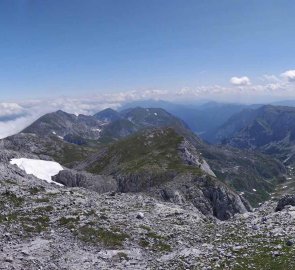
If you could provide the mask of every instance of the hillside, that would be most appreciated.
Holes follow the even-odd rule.
[[[100,133],[103,123],[97,120],[91,116],[80,115],[78,116],[64,112],[59,110],[59,111],[52,113],[47,114],[41,117],[28,127],[23,130],[22,133],[32,133],[38,135],[42,137],[47,137],[53,134],[59,137],[63,138],[66,136],[73,136],[91,140],[92,139],[94,140],[100,138]]]
[[[182,161],[178,152],[181,144],[184,142],[184,138],[173,129],[169,128],[170,129],[149,129],[112,144],[108,149],[107,153],[103,156],[103,160],[97,159],[98,166],[91,167],[90,171],[101,173],[113,173],[117,171],[131,172],[150,171],[163,171],[176,170],[174,171],[191,170],[200,173],[199,167],[197,165],[201,164],[197,155],[196,160],[191,162],[191,166]]]
[[[112,122],[118,120],[120,120],[122,118],[119,112],[116,111],[110,108],[107,108],[93,115],[96,119],[101,121],[104,122]]]
[[[271,198],[273,194],[279,185],[285,186],[286,180],[286,176],[288,173],[286,167],[279,161],[269,156],[256,151],[236,148],[225,146],[205,145],[204,147],[200,147],[200,151],[218,178],[235,190],[250,202],[252,206],[257,207],[259,203],[260,203]]]
[[[285,181],[286,169],[281,163],[267,156],[255,152],[230,148],[212,146],[192,140],[181,134],[176,133],[172,128],[168,130],[149,130],[144,133],[136,134],[109,146],[103,151],[99,152],[77,166],[78,170],[87,170],[93,173],[100,174],[112,175],[116,176],[121,184],[122,190],[127,191],[132,191],[147,190],[158,183],[162,184],[166,182],[172,181],[175,177],[191,173],[200,176],[202,169],[211,175],[216,175],[218,179],[222,181],[232,188],[240,193],[255,206],[260,202],[270,198],[277,185]]]
[[[194,206],[203,213],[214,215],[221,219],[226,219],[236,212],[245,211],[245,207],[239,197],[222,183],[215,178],[215,175],[205,160],[201,158],[197,150],[190,142],[170,128],[171,129],[157,129],[147,130],[110,145],[106,150],[99,152],[75,167],[76,170],[83,171],[87,171],[94,174],[103,175],[110,175],[116,179],[118,183],[118,190],[121,192],[144,192],[162,199],[171,201],[178,203],[192,202]],[[215,196],[221,198],[216,201]],[[185,183],[187,188],[183,189]]]
[[[92,154],[96,153],[101,147],[100,143],[95,141],[87,144],[88,145],[81,145],[69,142],[59,137],[54,134],[50,134],[47,136],[42,137],[36,134],[32,133],[20,133],[1,140],[0,143],[0,150],[12,150],[25,155],[29,153],[36,155],[42,159],[51,159],[55,160],[65,166],[70,168],[74,166],[77,162],[81,162]]]
[[[15,166],[9,164],[6,160],[17,153],[2,151],[0,162],[1,179],[0,184],[0,238],[2,251],[0,255],[2,269],[51,269],[55,270],[62,269],[70,270],[75,269],[131,269],[199,269],[208,268],[220,270],[224,269],[241,270],[253,268],[262,270],[275,269],[294,269],[294,206],[285,206],[285,198],[279,204],[281,211],[275,212],[278,204],[274,201],[267,202],[252,213],[236,214],[234,218],[222,222],[204,215],[190,204],[177,204],[156,199],[145,194],[107,193],[103,194],[79,188],[71,188],[56,186],[26,174]]]
[[[268,105],[256,110],[244,111],[233,117],[224,125],[219,129],[216,135],[217,140],[225,144],[244,149],[256,149],[262,152],[273,156],[279,159],[287,165],[291,165],[294,163],[295,145],[295,107],[272,106]]]

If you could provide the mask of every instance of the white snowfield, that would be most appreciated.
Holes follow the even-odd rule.
[[[52,181],[52,176],[56,176],[59,172],[63,170],[63,168],[59,163],[52,161],[41,160],[24,158],[18,158],[20,159],[14,158],[16,159],[11,159],[10,164],[15,165],[17,165],[20,169],[25,171],[27,174],[31,174],[38,178],[46,181],[50,183],[54,183],[58,185],[62,185],[56,182]]]

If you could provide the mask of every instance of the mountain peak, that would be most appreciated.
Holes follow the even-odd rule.
[[[106,122],[112,122],[117,120],[121,118],[120,114],[115,110],[111,108],[107,108],[103,110],[93,115],[95,116],[92,116],[98,120]]]

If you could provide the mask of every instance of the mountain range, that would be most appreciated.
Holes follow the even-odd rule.
[[[202,139],[207,140],[210,133],[216,130],[220,126],[224,123],[232,116],[238,113],[247,108],[257,108],[262,105],[256,104],[250,105],[234,103],[222,103],[210,101],[206,102],[202,102],[195,104],[180,104],[164,101],[148,100],[143,101],[138,101],[130,103],[124,105],[119,109],[123,110],[127,108],[137,107],[148,108],[160,108],[164,109],[168,112],[183,120],[193,132],[198,134]]]
[[[161,194],[164,199],[184,201],[197,196],[181,188],[185,179],[191,179],[188,186],[198,187],[198,191],[204,197],[205,192],[200,186],[208,187],[208,183],[214,183],[215,188],[223,186],[220,190],[225,190],[231,194],[243,194],[242,200],[248,200],[254,206],[270,197],[278,184],[285,180],[286,168],[279,161],[261,153],[229,147],[210,145],[206,143],[194,133],[184,121],[174,116],[161,108],[146,108],[136,107],[117,111],[110,109],[106,109],[91,116],[70,114],[60,111],[44,115],[20,133],[2,140],[2,145],[7,149],[35,154],[44,159],[52,159],[71,169],[103,176],[110,176],[115,179],[118,184],[118,190],[125,192],[143,192]],[[209,201],[212,213],[214,206],[211,195]],[[167,186],[174,186],[173,191],[167,192]],[[223,213],[219,217],[225,218],[228,214]]]
[[[293,239],[295,232],[293,224],[295,200],[292,196],[284,196],[277,204],[275,200],[291,190],[293,179],[291,158],[287,160],[278,152],[268,152],[268,145],[280,147],[287,153],[293,144],[293,108],[278,106],[247,107],[232,116],[216,129],[214,143],[209,144],[196,134],[185,121],[161,108],[144,108],[136,106],[116,111],[109,108],[92,115],[76,115],[61,111],[44,115],[21,132],[0,141],[0,238],[3,249],[0,259],[5,269],[74,269],[135,269],[203,269],[208,266],[212,269],[284,269],[294,265]],[[48,163],[57,165],[58,169],[47,184],[42,169],[47,169],[46,177],[53,172],[49,168],[33,168],[40,164],[46,167]]]
[[[295,107],[277,106],[267,105],[257,109],[245,110],[232,117],[216,131],[214,141],[242,149],[254,149],[277,158],[282,161],[285,165],[294,165],[295,158],[294,154],[295,130]]]
[[[26,133],[35,134],[42,137],[47,137],[54,135],[74,144],[86,144],[92,141],[103,142],[111,142],[127,136],[146,128],[153,127],[172,127],[176,129],[182,130],[186,129],[186,124],[181,120],[175,117],[164,110],[159,108],[138,108],[127,109],[119,113],[111,109],[104,110],[92,116],[86,115],[75,115],[60,111],[44,115],[28,127],[21,132]]]

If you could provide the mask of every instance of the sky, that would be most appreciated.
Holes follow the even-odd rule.
[[[147,98],[151,98],[185,102],[203,99],[236,102],[255,102],[295,98],[295,15],[295,1],[275,0],[147,0],[0,0],[0,119],[8,120],[30,109],[38,114],[61,107],[74,112],[89,112],[95,105],[98,109],[109,105],[116,108],[123,102]]]

